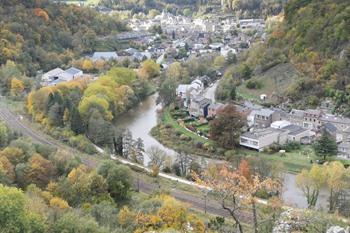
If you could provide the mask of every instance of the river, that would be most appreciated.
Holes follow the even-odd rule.
[[[163,145],[150,135],[151,129],[157,125],[157,112],[161,107],[155,103],[158,95],[157,93],[148,97],[137,106],[119,117],[116,121],[116,127],[127,128],[131,131],[134,139],[139,137],[143,139],[146,151],[153,146],[157,146],[163,150],[174,159],[176,155],[175,151]],[[306,199],[301,191],[295,184],[296,174],[286,173],[284,175],[283,191],[282,196],[284,202],[289,205],[300,208],[306,208],[307,204]],[[219,81],[217,81],[206,89],[203,95],[208,98],[215,100],[215,91]],[[327,200],[327,194],[326,190],[321,190],[317,206],[320,208],[326,208]],[[148,164],[149,158],[145,157],[145,164]]]

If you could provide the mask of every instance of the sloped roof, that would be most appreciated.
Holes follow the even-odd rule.
[[[71,74],[71,75],[75,75],[83,71],[74,67],[70,67],[69,69],[65,70],[65,72]]]
[[[118,58],[118,56],[116,52],[95,52],[92,57],[93,60],[97,60],[102,59],[109,60]]]

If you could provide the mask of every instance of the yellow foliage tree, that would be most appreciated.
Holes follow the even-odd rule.
[[[89,59],[84,59],[82,65],[82,69],[89,72],[90,70],[91,72],[94,68],[94,65],[92,61]]]
[[[16,78],[12,78],[11,83],[11,91],[10,91],[12,96],[18,96],[22,94],[24,90],[24,85],[23,81],[20,80]]]
[[[68,203],[64,200],[58,197],[53,197],[50,201],[50,206],[56,208],[61,209],[65,209],[69,208],[69,207]]]
[[[149,59],[143,62],[142,61],[141,67],[139,70],[139,75],[141,78],[148,79],[153,78],[159,75],[160,73],[160,65],[153,61],[154,60]]]

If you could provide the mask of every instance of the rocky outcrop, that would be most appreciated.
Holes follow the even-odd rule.
[[[339,226],[333,226],[329,228],[326,233],[350,233],[350,227],[348,227],[345,229]]]

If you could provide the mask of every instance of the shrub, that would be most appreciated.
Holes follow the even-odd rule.
[[[73,147],[77,148],[77,149],[89,154],[92,154],[97,153],[96,149],[93,145],[86,137],[82,135],[77,135],[79,136],[74,136],[69,138],[69,145],[71,145]]]
[[[286,144],[281,147],[281,149],[286,150],[284,151],[288,152],[296,150],[299,150],[301,147],[300,143],[296,142],[290,142]]]
[[[248,80],[246,83],[246,87],[249,89],[260,89],[262,86],[261,82],[254,80]]]
[[[198,149],[202,148],[203,144],[203,143],[198,141],[198,142],[195,143],[196,148],[200,148]]]
[[[277,152],[281,149],[281,146],[279,144],[275,143],[274,143],[268,147],[264,148],[264,152],[269,154],[273,154]]]

